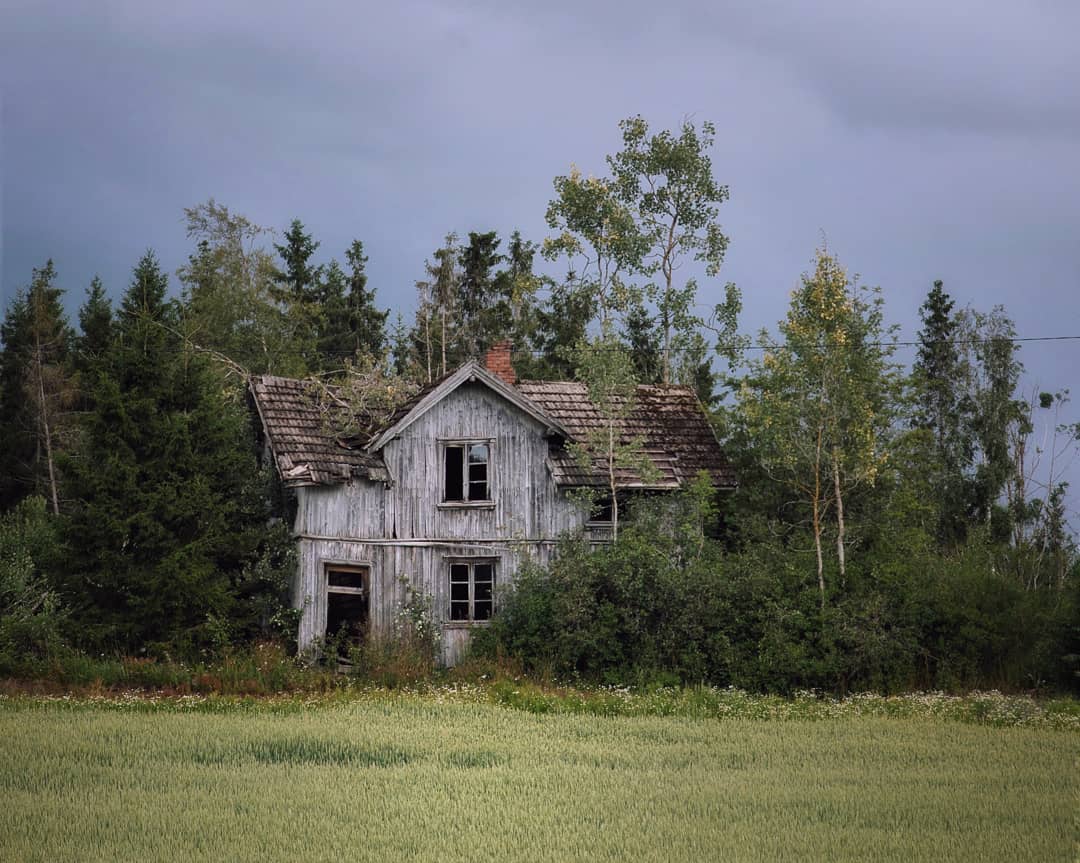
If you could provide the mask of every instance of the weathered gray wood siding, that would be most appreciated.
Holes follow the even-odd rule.
[[[439,402],[386,446],[383,455],[394,481],[391,488],[361,479],[341,486],[299,488],[295,530],[300,539],[300,563],[294,600],[304,610],[299,635],[302,648],[324,633],[326,622],[325,564],[330,563],[361,563],[371,566],[370,627],[374,635],[391,635],[394,617],[404,597],[401,577],[434,600],[435,615],[444,623],[444,660],[452,663],[462,654],[470,628],[447,622],[449,602],[448,558],[482,557],[496,559],[497,591],[506,588],[526,555],[546,563],[560,534],[580,527],[585,519],[582,510],[557,490],[546,466],[548,444],[543,426],[482,385],[466,384]],[[492,508],[440,506],[443,492],[439,440],[491,440],[489,480]]]

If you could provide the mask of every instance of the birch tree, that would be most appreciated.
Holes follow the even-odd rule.
[[[619,197],[617,183],[611,179],[584,175],[575,166],[568,175],[556,177],[554,181],[556,196],[548,205],[546,219],[549,227],[558,233],[544,240],[541,253],[549,260],[567,259],[575,288],[592,298],[599,315],[601,329],[606,329],[625,308],[632,294],[627,278],[639,269],[647,247],[647,239],[640,231],[633,210]]]
[[[817,252],[814,271],[803,276],[800,287],[793,292],[787,318],[779,324],[780,341],[774,345],[767,332],[762,332],[763,359],[752,363],[740,393],[740,408],[751,439],[756,441],[761,464],[768,474],[794,491],[809,508],[816,555],[818,585],[823,607],[826,597],[823,538],[827,515],[831,513],[835,531],[836,563],[841,584],[846,576],[847,539],[846,498],[859,487],[873,484],[887,462],[899,377],[892,361],[879,293],[850,279],[839,262],[825,251]]]
[[[605,487],[612,503],[612,539],[617,542],[619,525],[619,480],[629,472],[646,484],[654,478],[654,467],[645,452],[643,438],[626,434],[625,423],[635,409],[637,384],[630,356],[612,331],[608,329],[590,340],[582,340],[575,353],[575,371],[577,379],[585,384],[588,396],[599,415],[600,422],[586,432],[583,438],[573,443],[571,449],[582,469],[590,473],[598,469],[603,471]]]
[[[715,126],[709,122],[702,123],[700,130],[691,121],[684,121],[677,134],[667,130],[652,134],[641,115],[622,121],[623,150],[608,158],[620,199],[634,213],[645,245],[644,272],[650,276],[659,274],[660,284],[650,283],[646,291],[657,308],[661,347],[661,381],[671,384],[675,367],[674,356],[687,347],[684,342],[705,323],[696,313],[697,282],[691,277],[680,286],[676,282],[677,271],[689,260],[700,263],[709,278],[718,275],[729,242],[719,223],[719,205],[729,198],[728,187],[716,182],[709,153],[715,137]]]

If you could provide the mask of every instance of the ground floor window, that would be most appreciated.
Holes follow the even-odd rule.
[[[475,561],[452,561],[449,565],[450,591],[450,620],[458,622],[488,621],[493,613],[495,574],[495,562],[491,560]]]

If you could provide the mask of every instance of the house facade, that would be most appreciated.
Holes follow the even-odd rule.
[[[509,345],[492,350],[483,365],[472,361],[422,391],[361,441],[340,442],[326,429],[307,382],[268,376],[253,378],[251,390],[263,431],[266,452],[293,499],[293,529],[300,554],[292,601],[302,611],[298,639],[301,650],[310,649],[345,625],[370,637],[390,636],[409,587],[432,600],[434,614],[442,630],[442,661],[451,665],[463,656],[471,632],[491,618],[499,592],[509,586],[523,561],[549,562],[562,535],[587,528],[602,536],[606,525],[594,521],[572,492],[575,487],[599,485],[599,473],[582,469],[566,447],[599,419],[580,384],[568,382],[515,382],[509,363]],[[646,484],[627,474],[625,488],[658,491],[677,489],[700,470],[708,471],[718,487],[732,486],[735,480],[693,391],[678,387],[644,387],[623,433],[641,438],[655,468]]]

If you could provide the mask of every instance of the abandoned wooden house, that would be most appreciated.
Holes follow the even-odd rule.
[[[407,585],[432,599],[434,615],[442,629],[442,660],[451,665],[462,656],[472,627],[481,626],[493,615],[498,591],[510,585],[522,560],[550,561],[562,533],[586,529],[598,542],[611,532],[603,513],[583,507],[571,489],[602,484],[601,471],[584,470],[566,446],[603,421],[580,382],[516,382],[507,343],[490,350],[483,364],[471,361],[419,392],[359,442],[339,440],[328,430],[307,381],[268,376],[254,377],[250,388],[263,432],[264,448],[289,495],[299,553],[293,604],[302,611],[297,642],[307,650],[345,625],[369,637],[390,635]],[[734,486],[734,474],[692,389],[676,386],[640,386],[632,413],[622,421],[622,435],[641,439],[652,467],[647,483],[628,471],[621,476],[621,489],[659,492],[677,489],[704,469],[719,489]]]

